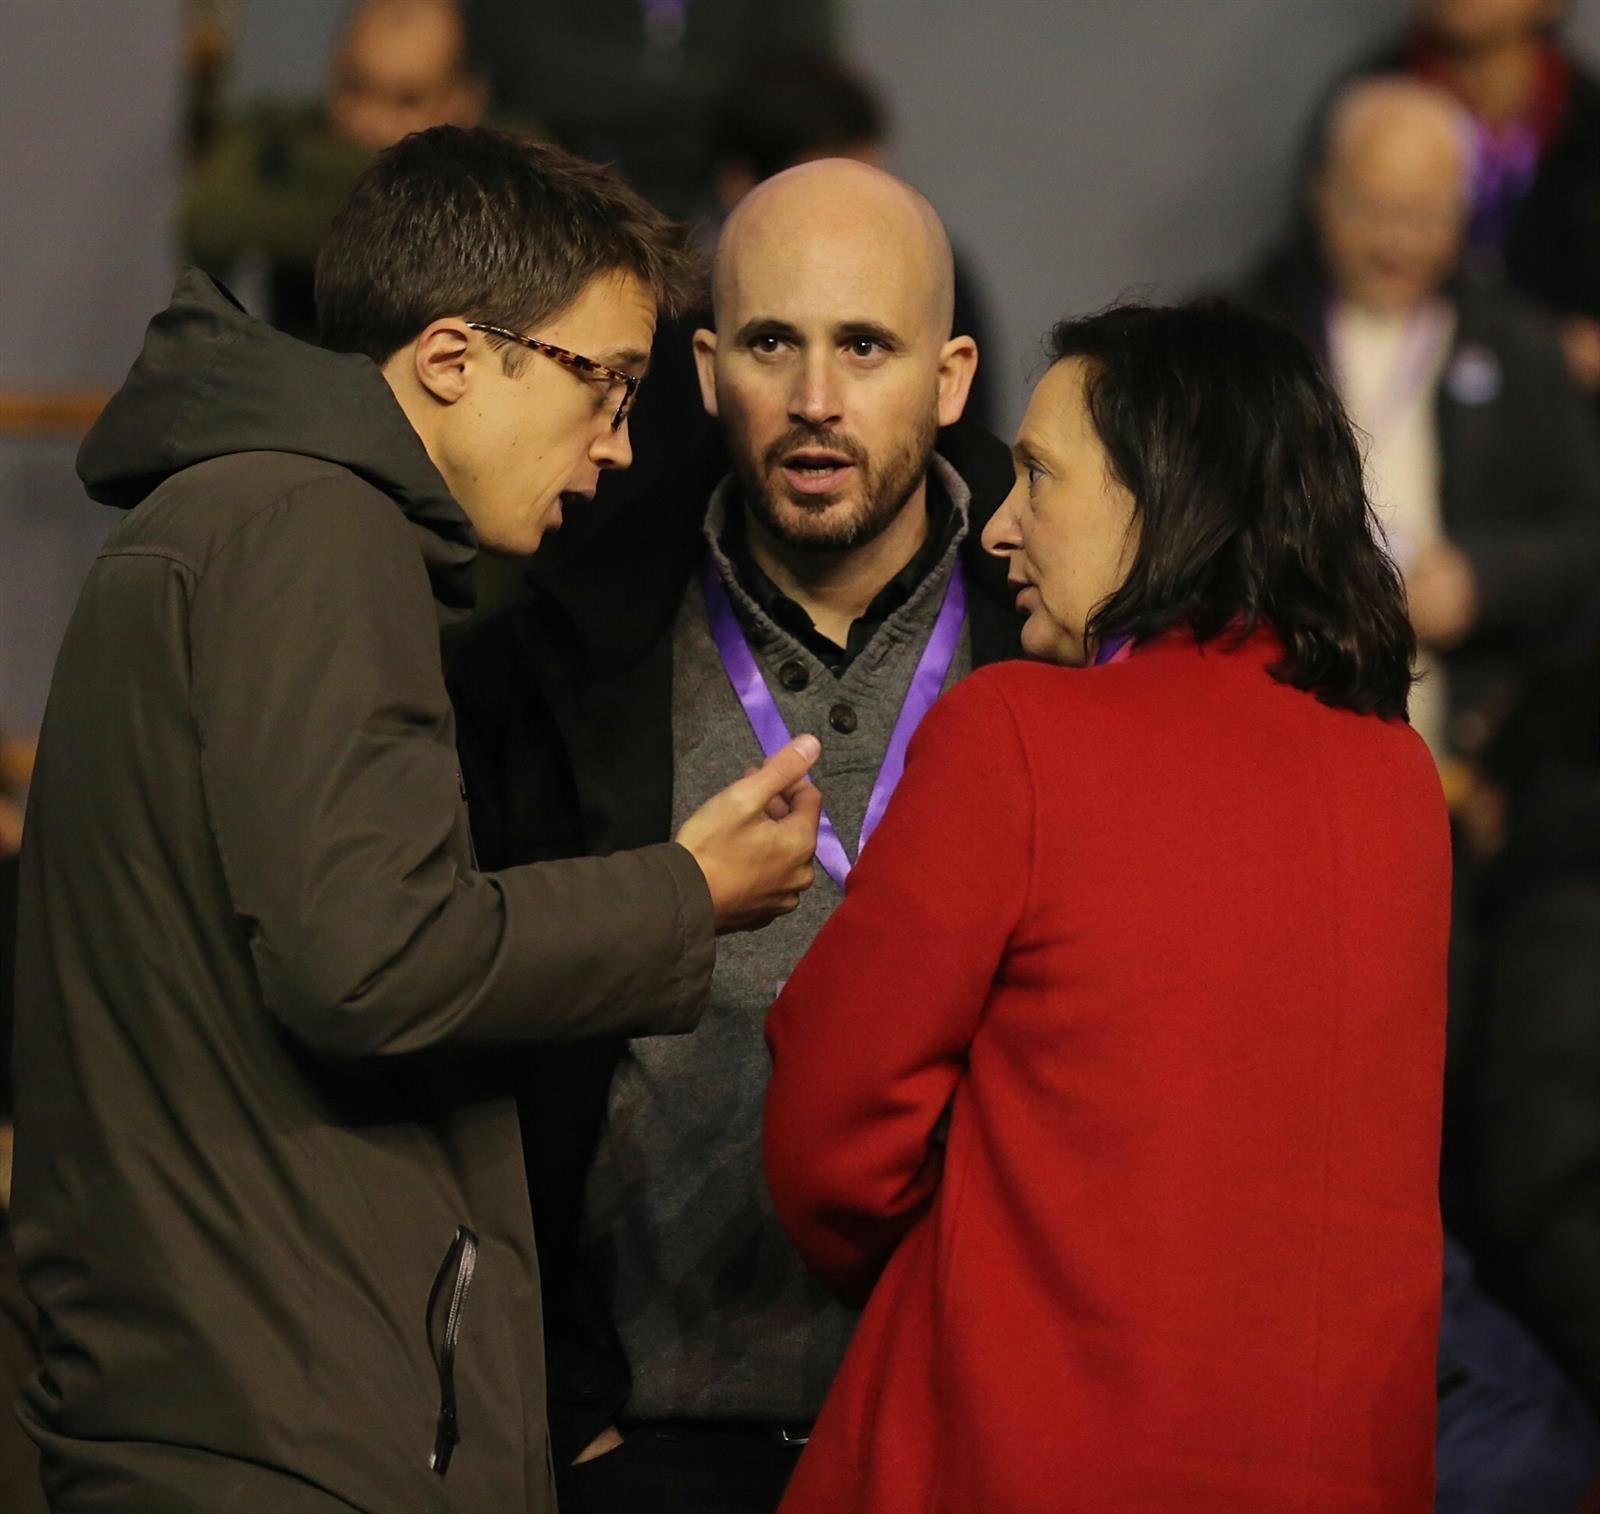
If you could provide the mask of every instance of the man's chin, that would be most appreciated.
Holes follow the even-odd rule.
[[[835,549],[851,543],[860,513],[859,503],[845,493],[826,496],[808,495],[796,500],[786,495],[769,502],[768,528],[778,539],[795,548],[819,550]]]

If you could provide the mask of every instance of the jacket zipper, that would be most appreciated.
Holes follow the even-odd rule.
[[[433,1345],[433,1321],[442,1290],[454,1274],[442,1343],[433,1353],[439,1381],[440,1400],[435,1439],[429,1462],[430,1469],[442,1476],[446,1474],[455,1446],[460,1440],[455,1382],[455,1364],[463,1311],[472,1285],[477,1261],[478,1240],[472,1229],[459,1225],[429,1294],[427,1317],[430,1350]]]

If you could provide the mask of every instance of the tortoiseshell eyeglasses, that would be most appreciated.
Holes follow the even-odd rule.
[[[466,323],[469,328],[523,345],[552,359],[585,379],[605,382],[608,387],[620,384],[624,386],[623,396],[611,423],[612,431],[620,429],[634,405],[641,382],[641,376],[615,369],[564,348],[493,325],[474,321]]]

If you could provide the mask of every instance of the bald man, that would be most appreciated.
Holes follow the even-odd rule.
[[[354,8],[333,61],[327,115],[335,130],[358,147],[375,154],[413,132],[437,125],[473,126],[482,120],[487,104],[486,84],[468,66],[465,22],[457,0],[364,0]]]
[[[1287,248],[1259,270],[1246,293],[1285,316],[1327,360],[1351,416],[1365,433],[1369,491],[1403,573],[1423,659],[1411,715],[1444,767],[1460,828],[1443,1171],[1446,1226],[1487,1240],[1510,1258],[1496,1282],[1588,1385],[1600,1360],[1600,1281],[1591,1262],[1598,1239],[1592,1179],[1600,1146],[1600,1109],[1593,1097],[1593,1063],[1570,1053],[1592,1044],[1594,988],[1582,965],[1591,959],[1597,914],[1560,906],[1529,924],[1526,905],[1538,892],[1519,884],[1504,941],[1483,938],[1495,923],[1472,903],[1481,871],[1480,776],[1496,728],[1516,704],[1529,672],[1560,654],[1573,619],[1600,586],[1600,454],[1581,390],[1568,372],[1557,336],[1541,314],[1461,256],[1469,199],[1469,124],[1453,99],[1409,78],[1383,77],[1354,83],[1336,98],[1307,195],[1316,244]],[[1522,1507],[1507,1481],[1528,1458],[1488,1424],[1516,1434],[1508,1401],[1549,1402],[1540,1382],[1512,1380],[1500,1409],[1483,1376],[1441,1372],[1440,1485],[1469,1480],[1488,1506]],[[1529,775],[1502,768],[1493,776],[1511,791],[1510,814],[1547,822],[1559,810],[1559,784],[1519,791]],[[1479,1348],[1460,1333],[1461,1310],[1446,1309],[1445,1357],[1468,1361]],[[1476,1416],[1470,1436],[1450,1431]]]
[[[1600,78],[1563,39],[1563,23],[1575,7],[1570,0],[1413,0],[1401,33],[1357,65],[1348,77],[1360,78],[1402,73],[1443,86],[1467,111],[1476,156],[1468,240],[1474,255],[1503,267],[1509,283],[1558,319],[1572,373],[1593,393],[1600,392]]]
[[[477,126],[487,113],[487,87],[469,63],[464,18],[458,0],[357,0],[334,42],[323,104],[307,107],[275,101],[251,107],[226,126],[193,170],[185,189],[180,228],[188,259],[234,287],[254,310],[294,336],[315,340],[314,264],[329,223],[373,155],[411,133],[435,125]]]
[[[1288,317],[1325,357],[1352,417],[1367,435],[1368,488],[1403,572],[1426,673],[1413,696],[1412,719],[1446,768],[1479,757],[1496,719],[1514,696],[1520,671],[1592,589],[1600,543],[1600,459],[1581,393],[1565,370],[1558,341],[1540,314],[1461,256],[1470,198],[1470,122],[1451,98],[1433,87],[1401,76],[1352,84],[1333,103],[1321,156],[1305,189],[1316,242],[1279,253],[1256,274],[1248,293]]]
[[[603,1044],[541,1061],[525,1088],[524,1123],[548,1311],[552,1431],[568,1506],[590,1511],[773,1510],[851,1334],[854,1319],[808,1280],[770,1208],[760,1167],[760,1114],[769,1065],[761,1028],[772,999],[840,897],[843,881],[892,790],[906,738],[934,696],[976,664],[1017,655],[1018,620],[978,534],[1012,483],[1006,447],[960,419],[978,356],[970,338],[952,336],[950,246],[935,210],[905,183],[857,161],[825,160],[784,172],[752,191],[727,222],[714,265],[714,326],[693,336],[704,403],[722,429],[730,469],[710,486],[692,477],[618,513],[539,575],[532,603],[475,627],[449,657],[475,834],[484,860],[609,850],[672,833],[675,818],[725,770],[753,765],[784,730],[816,730],[825,746],[815,772],[828,813],[813,890],[759,945],[721,944],[709,1008],[695,1036]]]

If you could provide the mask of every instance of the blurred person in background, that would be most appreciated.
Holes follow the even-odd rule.
[[[1562,833],[1568,854],[1583,832],[1581,809],[1549,824],[1556,796],[1573,794],[1571,775],[1552,787],[1556,749],[1501,727],[1549,729],[1549,699],[1535,700],[1536,673],[1562,661],[1600,586],[1600,447],[1547,317],[1461,253],[1469,209],[1470,132],[1457,103],[1434,86],[1397,76],[1353,82],[1331,107],[1322,155],[1306,191],[1318,245],[1277,254],[1256,275],[1249,293],[1287,317],[1328,362],[1350,415],[1366,434],[1368,487],[1407,585],[1409,608],[1423,653],[1410,713],[1440,761],[1459,821],[1444,1186],[1446,1220],[1467,1238],[1489,1281],[1537,1332],[1593,1403],[1600,1346],[1600,1233],[1592,1175],[1600,1143],[1600,1046],[1594,1028],[1600,992],[1586,882],[1567,880],[1578,896],[1554,899],[1546,885],[1550,838]],[[1480,1416],[1469,1434],[1441,1442],[1441,1461],[1461,1488],[1485,1480],[1463,1469],[1461,1454],[1488,1441]],[[1511,858],[1488,864],[1510,806]],[[1543,1373],[1521,1395],[1531,1405],[1553,1379]],[[1508,719],[1533,699],[1548,713]],[[1485,1365],[1491,1353],[1464,1348],[1459,1358]],[[1465,1394],[1481,1417],[1482,1387]],[[1442,1405],[1442,1429],[1457,1411]]]
[[[1550,649],[1525,683],[1522,699],[1497,734],[1485,764],[1507,793],[1504,846],[1486,880],[1482,1046],[1471,1068],[1472,1111],[1481,1152],[1480,1257],[1496,1290],[1538,1331],[1596,1410],[1600,1411],[1600,956],[1600,594],[1595,594],[1574,633]]]
[[[549,0],[465,0],[473,56],[484,60],[496,104],[518,117],[543,122],[560,143],[588,158],[616,163],[633,186],[671,215],[696,218],[710,210],[709,125],[717,104],[747,59],[773,49],[827,52],[836,47],[838,6],[829,0]]]
[[[78,456],[90,497],[128,512],[91,567],[58,656],[29,792],[18,933],[14,1234],[25,1285],[39,1311],[41,1363],[20,1401],[53,1504],[79,1511],[553,1511],[537,1271],[512,1073],[518,1049],[587,1035],[687,1032],[705,1007],[719,933],[755,928],[795,906],[809,882],[820,798],[802,779],[819,747],[803,735],[700,809],[660,846],[486,873],[476,863],[440,656],[439,623],[468,603],[466,573],[480,544],[527,555],[606,470],[629,464],[628,419],[660,305],[679,297],[685,267],[680,233],[606,170],[502,132],[439,126],[381,153],[335,219],[316,266],[321,347],[304,344],[248,316],[206,275],[189,269]]]
[[[1438,1364],[1437,1487],[1433,1514],[1593,1514],[1600,1509],[1600,1422],[1557,1363],[1517,1317],[1480,1286],[1467,1250],[1447,1234]]]
[[[928,202],[897,180],[860,162],[826,159],[768,178],[742,198],[725,226],[716,264],[715,329],[695,333],[702,403],[725,434],[733,469],[710,486],[694,473],[663,481],[641,506],[619,510],[558,575],[539,574],[531,604],[481,624],[451,648],[448,663],[478,853],[490,866],[665,838],[720,766],[758,763],[776,728],[827,727],[816,775],[826,793],[833,845],[801,909],[759,939],[720,952],[708,1014],[695,1035],[672,1043],[612,1040],[541,1056],[522,1100],[547,1314],[553,1445],[567,1514],[771,1514],[854,1326],[854,1316],[807,1279],[772,1214],[759,1163],[759,1112],[768,1066],[760,1025],[774,994],[841,895],[846,873],[894,784],[905,738],[939,690],[975,666],[1017,655],[1019,630],[997,561],[980,553],[978,534],[1012,482],[1005,446],[962,416],[977,353],[969,336],[952,333],[952,260],[945,234]]]
[[[1256,272],[1245,292],[1284,317],[1326,361],[1351,418],[1365,436],[1368,485],[1392,552],[1406,579],[1407,601],[1422,653],[1410,716],[1441,763],[1475,758],[1515,695],[1520,671],[1576,613],[1600,572],[1600,444],[1549,324],[1520,297],[1460,258],[1470,205],[1469,139],[1460,107],[1436,87],[1395,77],[1355,82],[1337,99],[1328,117],[1326,138],[1306,190],[1317,244],[1275,254]]]
[[[1465,238],[1472,261],[1503,271],[1509,283],[1557,318],[1571,372],[1593,394],[1600,397],[1600,82],[1563,43],[1559,25],[1568,0],[1417,0],[1409,32],[1357,67],[1357,77],[1405,72],[1449,91],[1470,114],[1470,205]]]
[[[783,1505],[792,1514],[1144,1511],[1431,1511],[1441,1259],[1437,1180],[1449,903],[1449,837],[1439,782],[1425,745],[1404,721],[1414,639],[1396,572],[1373,538],[1356,441],[1316,360],[1279,324],[1222,304],[1121,308],[1060,325],[1014,448],[1014,486],[982,537],[1007,563],[1031,662],[980,669],[943,698],[913,740],[901,786],[838,906],[770,1012],[765,1161],[777,1210],[809,1267],[864,1314]]]
[[[1477,1168],[1467,1089],[1475,1048],[1477,851],[1492,848],[1495,802],[1481,781],[1480,761],[1492,731],[1518,699],[1521,678],[1564,632],[1600,578],[1600,441],[1547,318],[1492,276],[1462,263],[1461,250],[1469,208],[1469,141],[1459,105],[1435,86],[1395,77],[1356,81],[1337,99],[1327,119],[1327,136],[1306,191],[1316,244],[1292,246],[1268,260],[1248,285],[1247,296],[1285,317],[1326,362],[1353,421],[1365,433],[1367,482],[1391,551],[1403,572],[1421,656],[1410,716],[1439,760],[1463,836],[1458,852],[1445,1195],[1448,1221],[1471,1237]]]
[[[463,19],[456,0],[358,0],[337,40],[321,105],[263,103],[218,130],[217,138],[190,171],[181,212],[181,236],[188,259],[230,286],[277,327],[305,340],[316,334],[313,281],[316,256],[333,216],[375,154],[412,132],[436,125],[474,126],[484,119],[488,103],[487,84],[469,63]]]

